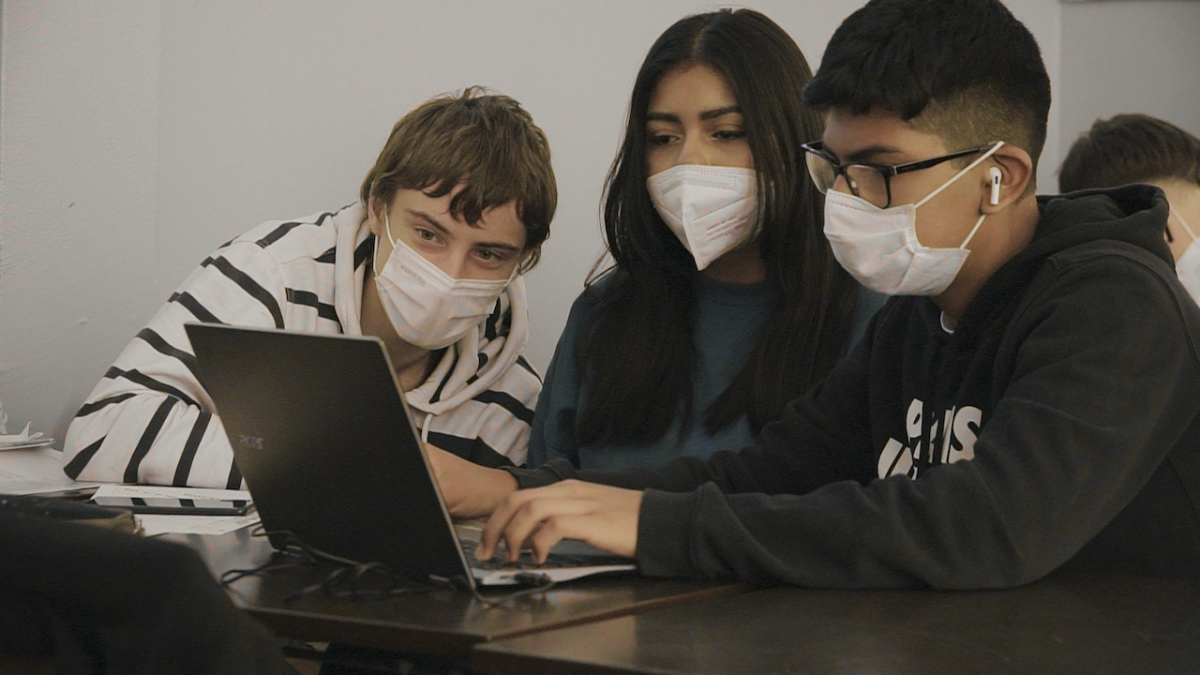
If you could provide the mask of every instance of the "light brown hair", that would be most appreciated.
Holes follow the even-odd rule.
[[[519,271],[530,271],[540,259],[540,246],[548,236],[558,197],[547,138],[517,101],[505,95],[489,94],[481,87],[470,87],[459,93],[434,97],[400,118],[361,187],[360,198],[364,206],[386,209],[399,189],[420,190],[432,198],[442,197],[463,185],[450,201],[450,215],[474,226],[486,210],[515,202],[516,212],[526,228],[525,256]]]
[[[1060,191],[1064,193],[1089,188],[1106,188],[1145,181],[1174,178],[1200,185],[1200,139],[1172,124],[1144,114],[1119,114],[1107,120],[1097,120],[1088,132],[1080,136],[1072,146],[1060,169],[1059,178]]]

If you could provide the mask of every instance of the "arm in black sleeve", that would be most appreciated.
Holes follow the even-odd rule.
[[[1153,269],[1135,256],[1112,254],[1062,267],[1048,265],[1032,283],[1023,307],[1009,326],[999,355],[1012,363],[1002,395],[980,430],[971,460],[933,467],[914,480],[902,475],[870,482],[840,481],[809,491],[820,479],[804,475],[799,467],[822,469],[822,463],[789,459],[809,450],[794,444],[824,425],[796,411],[764,438],[763,446],[741,454],[756,480],[736,482],[729,468],[712,471],[722,481],[688,492],[647,491],[640,510],[637,553],[642,573],[653,576],[736,577],[756,582],[851,588],[929,585],[938,588],[1010,587],[1037,579],[1073,556],[1137,496],[1168,453],[1178,445],[1195,455],[1198,440],[1184,436],[1197,415],[1200,388],[1195,307],[1186,306],[1162,269]],[[777,493],[790,481],[794,494],[724,494],[721,489],[749,487]],[[778,467],[778,478],[760,473]]]

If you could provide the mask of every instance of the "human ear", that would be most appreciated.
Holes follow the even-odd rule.
[[[383,222],[381,216],[381,211],[377,209],[378,204],[374,196],[369,196],[366,210],[367,216],[366,218],[368,226],[373,234],[378,238],[383,236]]]
[[[1023,198],[1033,176],[1033,163],[1027,152],[1020,148],[1006,143],[997,150],[988,160],[988,170],[984,172],[982,179],[984,188],[981,198],[980,212],[989,215],[997,213]],[[997,170],[1000,175],[997,198],[993,204],[992,196],[994,191],[992,177]]]

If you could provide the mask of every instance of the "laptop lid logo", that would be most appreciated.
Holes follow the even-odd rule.
[[[258,450],[263,450],[264,446],[264,440],[262,437],[249,435],[240,435],[239,440],[239,445],[246,448]]]

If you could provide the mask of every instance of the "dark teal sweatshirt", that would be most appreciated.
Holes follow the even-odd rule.
[[[718,450],[735,450],[754,442],[755,432],[746,416],[710,435],[703,428],[704,415],[696,415],[686,428],[677,420],[662,437],[651,442],[579,447],[573,438],[576,415],[586,393],[586,385],[581,382],[576,345],[580,335],[590,330],[597,306],[611,280],[611,273],[589,286],[574,303],[545,378],[534,417],[527,464],[534,467],[562,457],[579,469],[611,469],[660,464],[682,455],[704,459]],[[757,343],[765,322],[779,295],[767,282],[744,284],[717,282],[697,274],[695,278],[696,315],[693,336],[696,358],[693,382],[693,410],[706,411],[739,375]],[[887,298],[862,288],[852,321],[850,346],[861,337],[872,314],[881,307]],[[658,405],[658,401],[646,401],[644,405]]]

